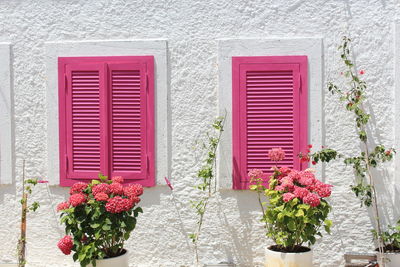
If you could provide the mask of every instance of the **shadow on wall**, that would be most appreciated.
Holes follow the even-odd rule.
[[[220,197],[218,205],[218,213],[221,226],[226,230],[226,233],[231,240],[231,247],[225,247],[220,249],[226,252],[225,253],[228,261],[239,262],[244,266],[255,266],[254,259],[259,251],[254,245],[256,243],[249,243],[250,240],[255,240],[254,236],[250,235],[255,232],[253,228],[256,227],[261,229],[263,227],[254,222],[254,213],[261,216],[256,196],[251,192],[243,190],[241,191],[229,191],[225,190],[220,192]],[[240,217],[239,219],[229,216],[232,214],[228,214],[224,211],[230,209],[224,207],[224,206],[229,198],[229,201],[235,200],[237,208]],[[260,238],[264,239],[264,235],[259,235]],[[266,242],[261,241],[261,245]]]
[[[396,191],[396,187],[393,187],[395,175],[391,175],[392,172],[387,169],[390,169],[394,161],[392,160],[391,162],[381,163],[381,168],[377,169],[372,169],[372,173],[374,180],[378,196],[378,206],[381,218],[382,226],[384,230],[388,224],[392,225],[396,222],[399,217],[399,213],[400,209],[395,203],[397,203],[395,198],[397,197]],[[379,144],[383,144],[386,148],[390,148],[389,144],[384,144],[382,141],[382,137],[384,133],[377,125],[378,123],[374,112],[371,105],[367,103],[366,107],[367,111],[370,115],[370,120],[366,130],[368,136],[373,137],[368,139],[368,145],[369,149],[375,148]],[[369,216],[372,224],[376,223],[371,209],[368,209]]]

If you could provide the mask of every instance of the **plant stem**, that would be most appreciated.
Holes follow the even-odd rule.
[[[21,215],[20,238],[18,244],[18,266],[21,267],[25,267],[26,262],[25,258],[26,250],[26,226],[27,206],[28,196],[26,192],[25,191],[25,159],[23,162],[23,166],[22,187],[22,198],[21,202],[22,206]]]

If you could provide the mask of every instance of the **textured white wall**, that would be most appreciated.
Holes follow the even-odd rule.
[[[192,254],[186,235],[195,225],[194,213],[188,206],[194,191],[192,187],[195,173],[200,164],[193,149],[193,142],[201,136],[203,130],[217,114],[218,64],[218,38],[236,38],[322,37],[324,46],[324,80],[339,77],[340,63],[336,49],[342,35],[347,34],[355,38],[357,66],[366,70],[365,77],[369,85],[369,107],[373,115],[372,119],[374,140],[389,145],[394,143],[394,26],[400,8],[395,0],[290,0],[286,1],[270,0],[237,1],[227,0],[167,0],[84,0],[35,0],[0,1],[0,42],[11,42],[13,55],[16,140],[16,184],[0,187],[0,260],[10,260],[14,257],[18,231],[20,187],[22,159],[27,159],[28,177],[47,175],[46,87],[45,54],[44,42],[67,40],[149,39],[159,38],[168,40],[171,95],[171,134],[172,140],[171,159],[172,181],[175,186],[175,201],[167,187],[161,186],[145,190],[142,205],[146,213],[140,217],[138,226],[127,246],[131,250],[132,266],[178,266],[191,264]],[[212,202],[205,222],[201,254],[204,262],[233,260],[243,266],[256,266],[262,262],[266,244],[255,196],[249,192],[223,190],[216,201]],[[315,262],[317,266],[339,266],[345,250],[366,251],[372,248],[370,229],[371,223],[368,214],[349,191],[352,175],[351,169],[339,162],[326,166],[326,180],[336,186],[331,200],[335,209],[332,218],[336,225],[331,236],[326,236],[315,245]],[[60,234],[51,210],[53,207],[46,195],[46,190],[40,189],[35,195],[42,203],[41,210],[29,216],[28,237],[28,266],[73,266],[71,257],[62,255],[55,246]],[[359,149],[351,116],[324,89],[325,143],[349,154]],[[385,218],[393,219],[393,214],[399,215],[399,205],[395,205],[393,166],[389,164],[389,170],[378,173],[382,179],[380,190],[385,193],[383,199],[388,206],[384,210]],[[68,194],[66,188],[52,187],[50,192],[57,203]]]

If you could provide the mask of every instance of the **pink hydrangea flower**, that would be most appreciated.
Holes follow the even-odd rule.
[[[315,184],[313,192],[314,190],[319,196],[323,198],[325,197],[329,197],[331,195],[332,189],[332,185],[326,184],[322,182],[319,181]]]
[[[122,184],[118,183],[114,183],[113,181],[113,183],[109,185],[109,189],[112,194],[117,195],[121,195],[125,192],[124,191]]]
[[[273,161],[282,161],[285,157],[285,152],[280,148],[272,148],[272,149],[268,151],[268,157]]]
[[[281,185],[279,185],[275,187],[275,191],[279,191],[282,192],[286,190],[286,188]]]
[[[59,203],[57,206],[57,212],[64,210],[69,208],[70,204],[67,202],[61,202],[63,203]]]
[[[283,200],[284,202],[288,202],[294,198],[295,198],[295,195],[292,193],[284,193],[283,196]]]
[[[110,192],[109,185],[105,183],[101,183],[101,184],[94,185],[92,188],[92,194],[95,195],[101,192],[102,193],[109,194]]]
[[[294,192],[294,194],[297,198],[301,199],[305,198],[308,194],[310,194],[309,190],[306,188],[295,186],[294,189],[293,194]]]
[[[121,183],[121,185],[124,181],[123,177],[121,176],[115,176],[110,179],[114,182],[112,183]]]
[[[141,200],[138,196],[133,196],[135,197],[131,197],[130,199],[134,205],[138,204]]]
[[[287,176],[292,170],[290,168],[286,167],[281,167],[280,169],[279,167],[279,172],[281,173],[279,177],[280,178]]]
[[[316,181],[315,176],[312,172],[304,171],[303,171],[299,173],[299,175],[300,177],[298,181],[301,185],[305,186],[309,186],[315,183]]]
[[[309,193],[308,195],[303,198],[303,202],[306,204],[308,204],[312,207],[318,207],[316,206],[320,205],[320,200],[319,196],[313,193]]]
[[[302,173],[296,170],[291,170],[289,174],[286,176],[288,177],[294,182],[299,180],[301,176],[299,175]]]
[[[96,201],[106,201],[110,198],[109,197],[107,194],[103,192],[100,192],[95,195],[94,196],[94,197]]]
[[[117,197],[110,198],[105,206],[106,210],[111,213],[121,213],[121,212],[130,210],[133,206],[133,201],[129,199],[120,197],[121,196],[115,196]]]
[[[78,182],[74,184],[73,184],[71,188],[70,189],[70,195],[76,194],[77,193],[81,193],[87,188],[88,184],[83,182]]]
[[[289,190],[289,191],[293,189],[294,185],[293,180],[291,177],[287,176],[281,179],[281,186],[284,187],[284,188]]]
[[[253,169],[248,172],[249,179],[250,178],[252,180],[262,178],[264,175],[263,171],[259,169]]]
[[[133,184],[128,186],[124,188],[123,189],[124,195],[130,198],[139,196],[143,194],[143,187],[139,184]]]
[[[71,195],[69,199],[69,203],[74,207],[78,206],[86,202],[86,195],[85,195],[82,193],[78,193]]]
[[[57,245],[60,250],[66,255],[68,255],[70,254],[73,247],[73,244],[72,237],[68,235],[67,235],[60,239]]]

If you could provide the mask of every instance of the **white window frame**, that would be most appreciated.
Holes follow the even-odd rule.
[[[49,42],[45,43],[46,51],[47,95],[47,155],[48,169],[47,178],[51,185],[58,185],[60,180],[59,159],[59,152],[58,85],[58,57],[78,57],[101,56],[128,56],[153,55],[155,60],[155,146],[156,152],[155,165],[156,185],[165,185],[164,177],[170,175],[170,136],[169,91],[168,66],[167,55],[167,41],[159,39],[157,40],[112,40],[90,41],[71,41]]]
[[[220,145],[218,163],[218,181],[220,189],[232,189],[232,84],[232,56],[273,56],[306,55],[308,58],[308,91],[309,112],[308,110],[309,127],[308,140],[316,149],[320,149],[324,139],[324,135],[322,126],[323,120],[323,111],[322,107],[323,99],[323,42],[322,38],[302,38],[280,39],[275,38],[273,39],[220,39],[218,43],[219,86],[218,98],[219,102],[219,114],[222,115],[226,114],[226,122]],[[319,164],[316,168],[318,178],[324,177],[324,168]]]
[[[0,69],[0,184],[12,184],[14,180],[15,160],[14,150],[15,146],[14,141],[14,131],[13,108],[12,81],[11,45],[10,43],[0,43],[0,56],[1,60]]]

